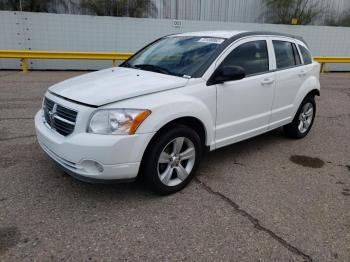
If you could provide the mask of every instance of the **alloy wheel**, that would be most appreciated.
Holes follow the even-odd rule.
[[[313,119],[313,115],[314,109],[312,103],[306,103],[303,107],[299,117],[298,129],[300,133],[303,133],[307,132],[311,124]]]
[[[181,183],[188,177],[192,170],[194,165],[196,156],[196,152],[195,147],[191,140],[185,137],[177,137],[168,143],[163,149],[160,154],[157,166],[159,178],[164,185],[169,186],[175,186]]]

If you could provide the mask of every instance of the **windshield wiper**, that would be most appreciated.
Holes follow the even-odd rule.
[[[138,65],[134,65],[134,68],[142,69],[143,70],[156,72],[171,75],[184,77],[182,76],[184,75],[176,73],[169,71],[169,70],[162,67],[150,64],[136,64]]]
[[[150,64],[138,64],[133,67],[137,68],[151,71],[158,72],[166,74],[170,74],[169,70],[166,69],[159,66],[154,65]]]
[[[121,67],[134,68],[136,68],[130,64],[131,63],[125,62],[121,65],[119,66]]]

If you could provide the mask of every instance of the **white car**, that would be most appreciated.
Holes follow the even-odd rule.
[[[315,96],[320,94],[319,71],[321,66],[313,60],[306,44],[301,38],[269,32],[213,31],[177,34],[163,37],[146,46],[118,67],[103,70],[75,77],[51,86],[45,94],[42,109],[36,114],[35,123],[38,141],[45,152],[68,173],[81,180],[103,182],[118,180],[132,180],[141,175],[158,193],[169,194],[182,189],[191,181],[205,150],[214,150],[283,126],[287,135],[294,138],[304,138],[311,129],[316,113]]]

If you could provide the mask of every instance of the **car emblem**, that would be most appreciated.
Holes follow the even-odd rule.
[[[48,113],[49,118],[51,123],[51,127],[53,124],[55,116],[57,113],[57,104],[54,104],[53,108],[51,109],[53,110],[49,110]]]

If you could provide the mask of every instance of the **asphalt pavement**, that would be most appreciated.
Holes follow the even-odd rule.
[[[168,261],[350,261],[350,73],[340,73],[326,74],[321,77],[321,97],[317,98],[317,116],[312,130],[307,137],[301,140],[287,139],[280,129],[240,143],[217,150],[206,155],[195,179],[186,189],[174,195],[163,197],[153,194],[141,183],[118,184],[114,185],[89,184],[78,181],[65,174],[45,155],[36,142],[33,120],[34,115],[41,105],[42,97],[47,87],[57,82],[86,72],[31,71],[26,74],[16,71],[0,71],[0,261]]]

